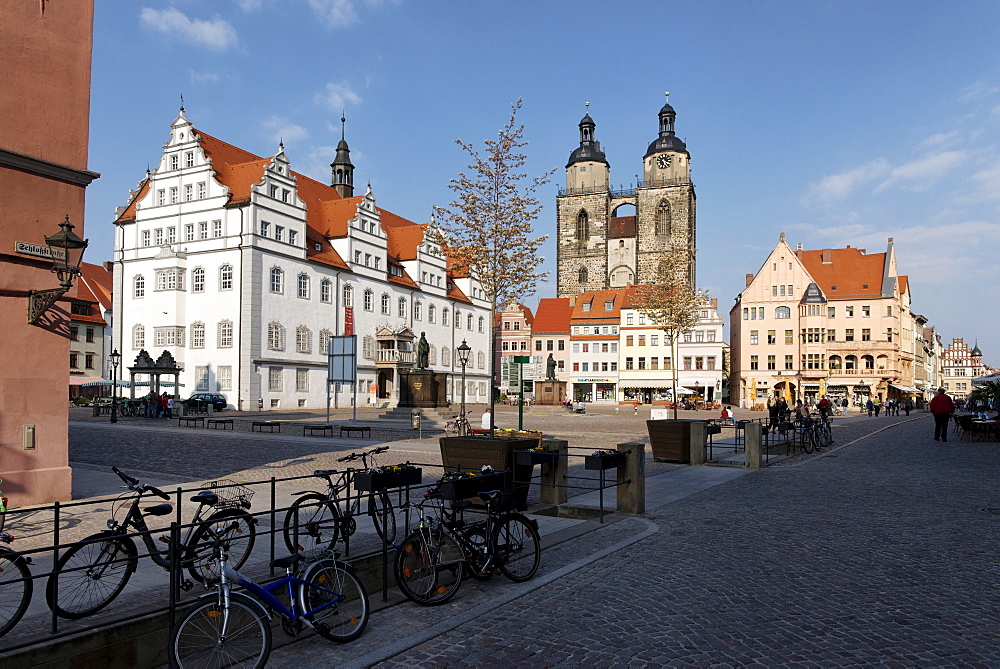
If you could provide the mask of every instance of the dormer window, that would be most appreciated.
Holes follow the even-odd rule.
[[[614,306],[614,302],[613,300],[609,300],[604,302],[604,310],[607,311],[613,311]]]
[[[592,301],[588,301],[588,302],[583,303],[583,312],[591,312],[592,305]]]
[[[317,243],[314,244],[314,250],[317,251],[321,251],[321,244],[317,242]]]

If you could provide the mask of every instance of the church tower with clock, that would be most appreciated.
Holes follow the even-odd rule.
[[[695,260],[696,248],[695,193],[690,174],[690,156],[683,141],[676,136],[674,128],[676,113],[668,101],[658,112],[659,132],[643,156],[643,178],[633,187],[616,189],[610,185],[610,166],[594,134],[596,125],[588,112],[580,122],[580,146],[571,153],[566,168],[566,185],[557,198],[557,297],[571,297],[583,291],[611,289],[653,281],[665,250],[673,243],[683,245]],[[694,262],[692,262],[690,281],[695,286]]]

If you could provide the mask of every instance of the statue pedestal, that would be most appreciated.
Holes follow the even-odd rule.
[[[537,405],[562,405],[566,397],[566,390],[567,382],[554,380],[536,380],[534,383],[534,393]]]
[[[436,373],[430,370],[416,369],[400,370],[399,407],[421,407],[434,408],[447,406],[447,373]]]

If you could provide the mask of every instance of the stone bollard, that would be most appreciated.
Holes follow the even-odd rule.
[[[700,421],[693,421],[690,426],[690,464],[695,465],[702,465],[706,462],[707,440],[707,423]]]
[[[625,464],[617,467],[617,481],[618,485],[616,490],[617,510],[624,513],[637,514],[645,512],[645,443],[625,443],[617,445],[618,450],[627,453]]]
[[[211,401],[206,404],[206,412],[209,416],[210,415],[214,414],[214,405]]]
[[[541,464],[540,500],[543,504],[556,505],[564,504],[567,500],[568,492],[565,486],[568,467],[568,460],[566,456],[568,447],[568,441],[556,439],[542,439],[540,443],[543,449],[550,450],[557,450],[560,455],[554,464]]]
[[[754,469],[761,469],[762,425],[755,421],[748,421],[745,425],[744,429],[745,449],[745,464],[747,468]]]
[[[185,414],[186,407],[185,403],[178,400],[174,402],[173,412],[175,417],[183,417]]]

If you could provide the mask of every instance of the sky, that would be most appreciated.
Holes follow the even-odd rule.
[[[718,299],[724,319],[745,284],[745,274],[757,272],[781,234],[808,249],[853,246],[880,253],[894,237],[899,272],[910,277],[913,311],[927,317],[948,345],[954,336],[978,342],[988,364],[1000,365],[1000,323],[996,306],[1000,280],[1000,3],[911,1],[629,2],[564,1],[446,2],[431,0],[96,0],[89,168],[103,175],[87,189],[88,262],[111,259],[114,212],[158,158],[182,99],[194,127],[262,157],[273,155],[282,140],[294,170],[327,184],[344,113],[357,193],[370,183],[379,206],[416,222],[427,222],[433,207],[453,200],[447,184],[469,163],[455,139],[481,144],[506,123],[510,105],[521,97],[530,176],[557,169],[539,195],[544,206],[535,231],[549,235],[543,267],[553,273],[525,303],[555,295],[555,200],[569,154],[579,145],[578,123],[588,107],[616,186],[635,184],[646,148],[656,137],[665,90],[677,114],[676,130],[689,149],[697,198],[698,284]]]

